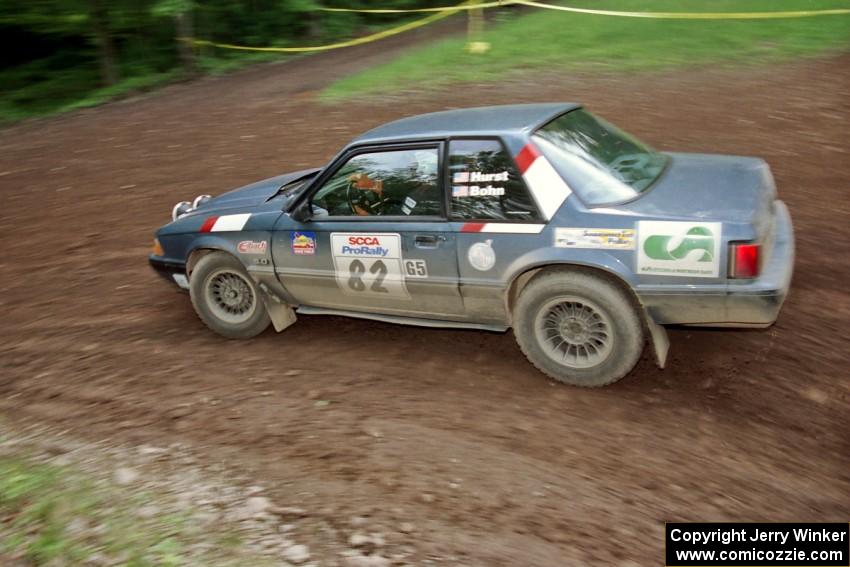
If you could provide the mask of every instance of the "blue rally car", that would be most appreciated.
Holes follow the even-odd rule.
[[[664,325],[764,327],[774,323],[790,285],[794,252],[792,224],[786,206],[777,199],[769,165],[757,158],[658,152],[575,104],[557,103],[463,109],[416,116],[385,124],[353,140],[323,168],[299,171],[249,185],[214,198],[205,195],[174,206],[171,222],[158,230],[150,263],[159,273],[188,291],[198,316],[211,329],[228,338],[251,338],[273,324],[278,332],[293,324],[297,313],[344,315],[412,325],[513,331],[524,354],[539,370],[561,382],[582,386],[602,386],[616,381],[632,371],[648,338],[662,367],[669,347]]]

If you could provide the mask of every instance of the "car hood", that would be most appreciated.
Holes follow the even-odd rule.
[[[759,158],[702,154],[668,153],[671,159],[666,171],[644,195],[622,207],[640,215],[660,217],[679,217],[707,219],[729,222],[751,223],[757,230],[770,221],[776,196],[774,183],[768,164]]]
[[[320,169],[314,168],[289,173],[258,181],[230,191],[206,201],[199,205],[193,212],[210,212],[216,210],[253,207],[260,205],[275,196],[282,186],[316,174]]]

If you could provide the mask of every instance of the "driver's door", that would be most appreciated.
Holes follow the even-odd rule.
[[[442,143],[419,143],[376,148],[361,148],[343,157],[338,166],[320,179],[309,198],[311,215],[308,220],[297,222],[289,216],[282,217],[276,228],[272,247],[277,273],[287,290],[303,304],[318,307],[419,317],[463,318],[464,312],[458,285],[457,241],[446,219],[444,189],[441,175]]]

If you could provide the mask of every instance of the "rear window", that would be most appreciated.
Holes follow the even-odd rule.
[[[532,137],[536,145],[572,189],[587,205],[596,206],[626,201],[634,198],[653,184],[665,169],[669,158],[605,121],[584,110],[574,110],[558,117],[536,131]]]
[[[510,155],[497,139],[465,139],[451,141],[449,147],[449,172],[451,184],[451,203],[450,212],[451,218],[468,220],[540,221],[540,216],[535,203],[530,194]]]

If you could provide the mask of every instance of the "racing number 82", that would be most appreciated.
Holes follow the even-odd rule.
[[[356,259],[351,262],[350,267],[350,275],[348,283],[349,287],[355,291],[361,292],[366,290],[366,284],[361,277],[366,272],[366,268],[362,261]],[[376,260],[369,270],[371,274],[376,275],[376,279],[372,283],[369,289],[373,292],[384,293],[389,293],[388,289],[382,285],[388,272],[386,265],[380,260]]]

